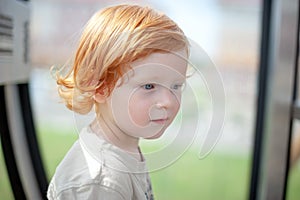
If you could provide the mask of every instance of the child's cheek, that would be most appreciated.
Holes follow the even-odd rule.
[[[130,100],[129,103],[129,116],[132,123],[138,127],[143,127],[147,126],[150,121],[149,114],[149,109],[150,105],[147,104],[150,104],[146,101],[145,103],[145,99],[139,97],[139,95],[133,95]]]

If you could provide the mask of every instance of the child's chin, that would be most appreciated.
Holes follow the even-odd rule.
[[[163,130],[158,133],[156,133],[149,137],[145,137],[144,139],[156,139],[160,138],[163,134],[165,130]]]

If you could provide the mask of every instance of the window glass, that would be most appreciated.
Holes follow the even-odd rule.
[[[247,199],[250,180],[253,133],[255,111],[257,67],[258,63],[261,8],[260,0],[242,1],[237,0],[183,1],[175,1],[168,0],[162,1],[154,0],[152,1],[138,1],[144,5],[149,5],[164,12],[179,25],[190,39],[197,43],[211,60],[221,77],[222,85],[226,95],[225,102],[225,108],[226,114],[223,123],[223,129],[210,147],[212,151],[202,148],[205,141],[205,135],[209,127],[212,111],[211,97],[204,79],[192,79],[198,82],[196,93],[199,103],[199,112],[200,125],[194,141],[175,162],[150,174],[152,180],[155,197],[161,199]],[[124,3],[124,1],[43,1],[32,0],[31,35],[31,56],[33,67],[31,78],[32,95],[39,140],[46,169],[49,178],[53,175],[55,168],[77,137],[78,131],[81,125],[78,125],[78,116],[67,110],[58,98],[55,83],[50,74],[50,66],[63,66],[74,51],[83,26],[91,15],[96,11],[111,4]],[[161,144],[152,144],[152,142],[142,141],[143,151],[150,152]],[[204,157],[199,156],[202,151],[208,151]],[[126,1],[133,3],[137,1]]]

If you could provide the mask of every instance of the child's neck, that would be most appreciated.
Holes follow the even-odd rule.
[[[91,129],[98,135],[100,136],[108,142],[127,152],[135,158],[140,161],[144,160],[139,147],[139,138],[133,137],[125,133],[115,124],[111,123],[107,121],[102,117],[96,117],[98,118],[94,120],[91,125]]]

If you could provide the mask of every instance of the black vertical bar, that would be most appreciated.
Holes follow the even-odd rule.
[[[262,11],[261,38],[260,61],[258,83],[258,95],[256,117],[256,122],[254,144],[253,156],[252,165],[251,179],[249,199],[254,200],[257,198],[257,190],[259,178],[259,174],[261,167],[261,162],[260,164],[262,153],[262,143],[264,135],[263,136],[264,123],[266,107],[266,101],[268,77],[269,69],[268,70],[269,64],[269,57],[270,51],[269,47],[270,41],[271,19],[272,9],[272,0],[263,0]]]
[[[41,195],[43,199],[47,199],[46,196],[47,191],[48,183],[42,160],[41,157],[39,148],[36,135],[36,132],[32,115],[32,110],[30,102],[30,97],[28,83],[24,83],[26,84],[18,84],[19,96],[19,97],[21,108],[22,117],[25,130],[28,147],[31,159],[32,164]]]
[[[1,144],[3,151],[6,166],[7,172],[8,173],[11,186],[15,199],[26,199],[26,197],[22,184],[17,166],[16,161],[15,155],[13,150],[11,137],[7,119],[6,104],[5,96],[4,87],[2,84],[0,87],[0,130]]]

